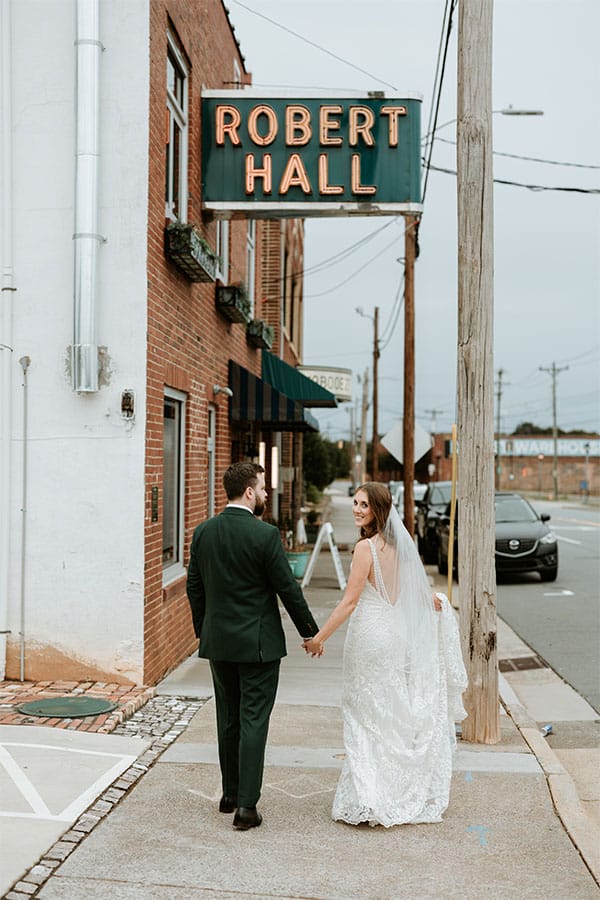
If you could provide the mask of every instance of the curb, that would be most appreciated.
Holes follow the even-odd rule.
[[[555,810],[565,830],[596,883],[600,886],[600,846],[594,836],[595,829],[590,828],[590,821],[582,806],[573,780],[552,749],[540,734],[537,724],[530,716],[505,678],[499,673],[499,693],[503,707],[518,729],[524,740],[537,760],[545,776]]]

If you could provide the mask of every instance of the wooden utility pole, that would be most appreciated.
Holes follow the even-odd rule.
[[[543,367],[539,367],[540,371],[548,372],[552,378],[552,402],[553,424],[553,500],[558,501],[558,442],[557,409],[556,383],[557,375],[561,372],[566,370],[570,367],[566,366],[558,369],[554,361],[551,368]]]
[[[366,480],[367,442],[367,422],[368,400],[368,379],[369,381],[368,369],[366,369],[364,374],[363,381],[361,420],[360,465],[360,483],[364,483]]]
[[[459,475],[458,532],[463,550],[459,555],[461,641],[469,682],[464,698],[467,716],[462,726],[462,739],[471,742],[496,743],[500,740],[497,655],[496,590],[495,573],[493,367],[493,191],[491,105],[492,67],[492,0],[461,0],[459,7],[458,52],[457,188],[458,194],[458,453]]]
[[[414,537],[414,382],[415,378],[414,345],[415,319],[414,296],[414,270],[416,254],[416,230],[418,226],[418,218],[408,215],[405,219],[405,253],[404,322],[404,391],[403,414],[403,465],[404,487],[404,524],[410,535]]]
[[[373,359],[373,410],[372,423],[373,427],[372,434],[372,481],[378,481],[379,464],[377,448],[378,448],[378,364],[379,354],[378,327],[379,307],[376,306],[374,310],[374,336]]]

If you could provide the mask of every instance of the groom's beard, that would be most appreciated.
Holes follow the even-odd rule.
[[[265,510],[265,503],[257,499],[253,513],[255,517],[261,517]]]

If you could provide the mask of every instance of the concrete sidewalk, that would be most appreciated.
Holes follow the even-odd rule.
[[[567,721],[593,725],[596,714],[550,670],[533,670],[536,685],[529,681],[532,671],[515,669],[502,675],[501,743],[493,747],[458,743],[450,805],[442,824],[385,828],[353,827],[330,821],[330,808],[343,756],[340,709],[342,632],[332,637],[322,660],[307,659],[292,625],[285,619],[289,656],[285,659],[270,735],[261,809],[265,819],[261,828],[245,833],[232,831],[231,817],[217,813],[220,782],[217,760],[213,701],[208,699],[175,741],[165,746],[148,765],[148,769],[40,886],[26,877],[7,897],[80,898],[175,898],[222,898],[297,898],[383,900],[430,898],[590,898],[600,896],[591,869],[599,876],[597,807],[600,798],[590,781],[597,747],[570,748],[580,754],[577,765],[569,765],[539,732],[539,712],[545,721]],[[156,690],[164,698],[205,698],[213,695],[207,663],[193,656],[169,676]],[[341,596],[331,554],[323,550],[306,593],[317,620],[322,621]],[[331,496],[330,517],[339,546],[356,538],[350,515],[350,497]],[[500,622],[499,634],[500,658],[526,660],[533,652]],[[343,568],[348,569],[350,553],[342,553]],[[54,773],[68,782],[69,772]]]

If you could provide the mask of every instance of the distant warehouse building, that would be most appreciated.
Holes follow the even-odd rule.
[[[553,490],[554,444],[552,436],[514,435],[500,437],[499,454],[494,464],[499,468],[499,489],[552,494]],[[570,435],[557,438],[557,475],[559,492],[563,494],[600,495],[600,435]],[[434,438],[434,445],[431,451],[431,463],[435,468],[434,480],[449,480],[451,476],[451,435],[438,433]]]

